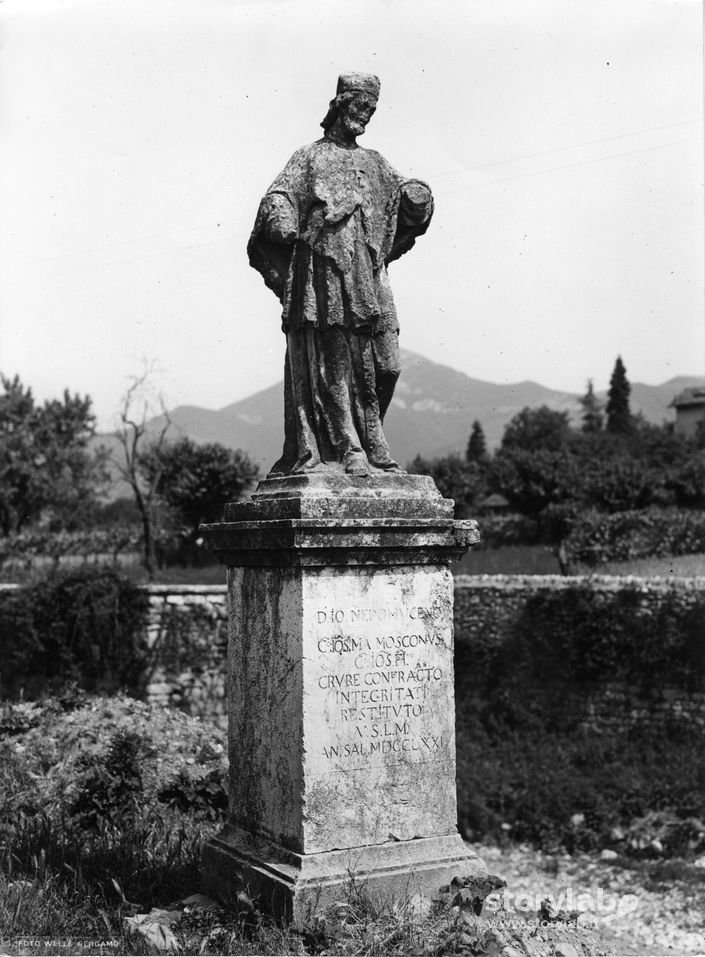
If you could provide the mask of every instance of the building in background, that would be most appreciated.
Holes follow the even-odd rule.
[[[676,411],[675,430],[677,434],[690,438],[695,436],[699,422],[705,421],[705,386],[688,387],[675,397],[670,404]]]

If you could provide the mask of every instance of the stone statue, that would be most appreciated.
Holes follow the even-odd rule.
[[[336,94],[322,123],[324,137],[296,151],[262,199],[248,249],[250,261],[283,304],[282,324],[287,340],[285,367],[285,437],[283,453],[270,472],[271,477],[331,467],[362,477],[376,470],[402,471],[392,457],[381,426],[400,372],[397,319],[386,267],[413,246],[416,237],[426,232],[433,210],[433,199],[426,183],[401,177],[379,153],[356,145],[375,111],[380,87],[379,78],[370,74],[349,73],[339,76]]]

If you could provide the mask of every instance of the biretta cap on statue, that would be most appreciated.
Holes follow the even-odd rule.
[[[339,76],[337,84],[336,95],[348,92],[362,92],[372,96],[376,100],[378,99],[380,90],[380,80],[376,75],[363,73],[346,73]]]

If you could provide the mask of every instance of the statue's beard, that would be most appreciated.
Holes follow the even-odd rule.
[[[364,134],[366,128],[366,124],[360,121],[349,118],[347,118],[344,122],[345,127],[351,135],[358,136]]]

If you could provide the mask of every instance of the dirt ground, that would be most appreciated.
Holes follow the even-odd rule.
[[[546,854],[523,845],[504,848],[472,845],[487,864],[489,871],[507,881],[507,887],[486,903],[483,914],[489,917],[494,906],[499,914],[515,914],[536,922],[544,899],[565,917],[571,912],[578,925],[594,929],[616,954],[663,955],[667,954],[690,955],[705,954],[705,867],[679,861],[628,861],[623,858],[605,861],[597,854]]]

